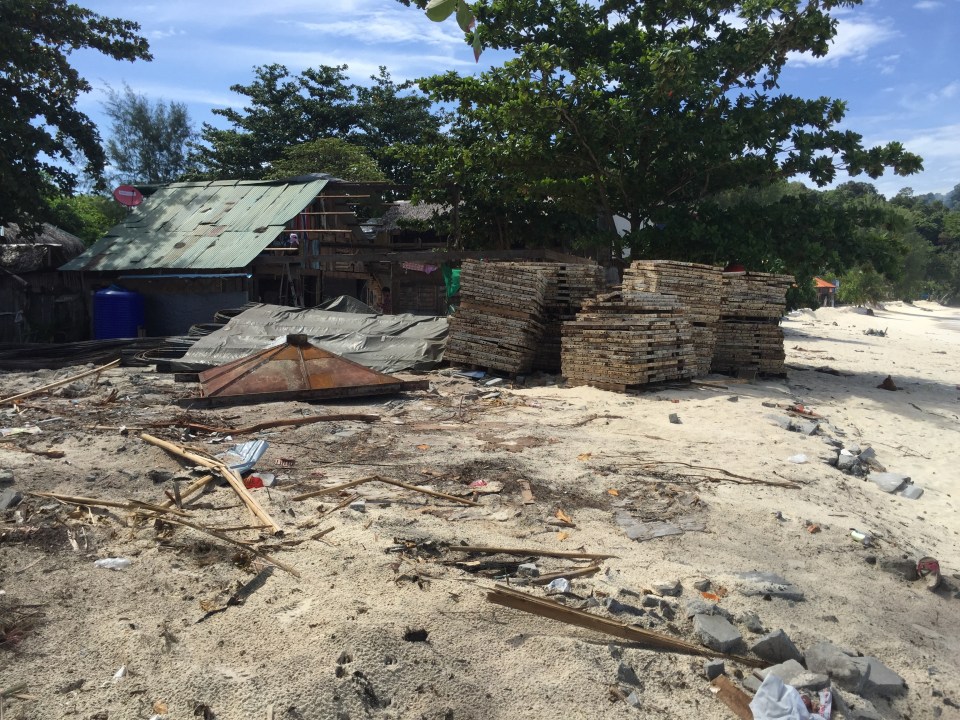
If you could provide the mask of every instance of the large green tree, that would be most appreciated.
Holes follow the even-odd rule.
[[[434,101],[452,104],[456,111],[449,142],[413,153],[420,170],[417,186],[423,198],[449,203],[459,198],[461,223],[494,224],[486,196],[477,202],[467,188],[487,187],[503,209],[520,200],[523,211],[499,225],[519,231],[508,243],[528,241],[530,220],[558,208],[594,217],[608,244],[614,237],[614,215],[629,219],[632,231],[626,242],[639,242],[641,228],[676,222],[679,210],[688,213],[728,191],[804,176],[821,186],[834,180],[839,170],[876,177],[888,169],[906,175],[921,168],[921,160],[896,143],[866,149],[856,131],[837,129],[846,111],[845,102],[825,97],[808,99],[779,91],[780,74],[791,53],[826,54],[837,27],[830,10],[856,6],[860,0],[674,0],[660,4],[635,0],[479,0],[472,4],[484,46],[514,51],[516,58],[474,78],[451,72],[419,81]]]
[[[272,162],[280,158],[285,149],[308,141],[329,137],[343,137],[356,127],[359,120],[354,101],[354,89],[345,76],[346,66],[322,66],[305,71],[296,77],[283,65],[271,64],[254,68],[254,79],[249,85],[235,84],[229,89],[248,98],[247,104],[241,111],[233,108],[214,109],[213,113],[226,119],[232,126],[223,130],[204,122],[201,131],[201,143],[197,145],[194,159],[205,176],[215,178],[238,178],[255,179],[263,177]]]
[[[111,88],[104,104],[105,111],[111,122],[111,134],[106,143],[106,150],[110,163],[110,175],[121,182],[155,184],[172,182],[181,177],[188,169],[188,144],[195,135],[185,103],[159,101],[153,102],[143,95],[136,93],[125,84],[122,92]]]
[[[230,122],[230,127],[223,129],[204,124],[194,158],[203,176],[217,178],[262,178],[289,150],[305,143],[334,138],[360,146],[373,158],[388,177],[399,182],[409,181],[409,166],[397,153],[398,147],[436,140],[441,119],[432,110],[430,101],[409,83],[396,84],[384,67],[367,87],[348,83],[346,66],[321,66],[294,76],[285,66],[275,64],[255,68],[255,80],[248,85],[233,85],[232,90],[250,99],[242,110],[230,108],[213,110]]]
[[[347,181],[361,182],[386,180],[385,176],[376,163],[362,148],[339,138],[326,138],[304,143],[285,149],[281,158],[273,162],[265,177],[269,179],[279,179],[314,173],[326,173]]]
[[[65,0],[0,0],[0,223],[15,222],[28,226],[48,217],[45,198],[53,191],[71,192],[77,181],[76,172],[67,168],[80,164],[91,177],[102,179],[106,159],[96,127],[76,106],[79,95],[92,87],[70,64],[68,57],[73,50],[91,48],[118,60],[151,59],[146,40],[138,35],[139,26],[133,22],[105,17]]]

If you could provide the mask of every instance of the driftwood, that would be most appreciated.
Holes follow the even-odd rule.
[[[711,685],[716,689],[716,696],[721,701],[741,720],[753,720],[754,716],[749,706],[750,698],[745,692],[733,684],[728,677],[721,675],[712,681]]]
[[[534,556],[573,559],[585,559],[598,560],[614,558],[618,556],[607,554],[595,554],[564,551],[555,551],[532,548],[510,548],[496,547],[451,545],[447,549],[451,551],[470,553],[495,554],[503,554],[519,556]]]
[[[182,423],[178,422],[169,422],[167,426],[180,425],[190,429],[223,434],[240,435],[248,434],[275,427],[297,426],[321,422],[352,421],[371,423],[380,421],[380,417],[376,415],[364,414],[334,414],[330,415],[319,415],[262,422],[249,426],[238,428],[230,428],[210,426],[191,422]]]
[[[120,364],[120,358],[112,362],[57,381],[31,390],[1,399],[0,404],[14,403],[21,399],[25,399],[60,387],[66,385],[90,375],[97,374],[105,370],[116,367]]]
[[[794,489],[799,489],[801,485],[787,481],[777,482],[779,481],[757,479],[741,475],[719,468],[695,465],[680,461],[655,461],[657,462],[635,464],[634,466],[647,469],[668,465],[680,466],[696,470],[700,470],[718,472],[725,476],[724,478],[716,478],[705,475],[692,475],[688,476],[712,482],[733,482],[737,484],[753,484]],[[620,465],[625,468],[631,465]]]
[[[104,507],[113,507],[136,511],[141,510],[166,516],[163,521],[191,528],[247,550],[270,563],[300,578],[300,573],[290,566],[252,547],[247,543],[228,537],[221,531],[191,522],[182,518],[191,516],[174,508],[167,508],[140,501],[131,500],[124,502],[105,500],[93,498],[61,495],[41,492],[30,492],[30,496],[47,497],[71,504],[83,506]]]
[[[543,617],[603,633],[641,644],[647,647],[683,654],[710,657],[727,657],[741,663],[755,667],[762,666],[761,662],[752,658],[722,654],[700,646],[666,635],[623,623],[596,616],[586,612],[566,607],[555,602],[519,592],[505,586],[497,585],[487,595],[487,601]]]
[[[160,439],[145,433],[141,433],[140,437],[145,441],[191,462],[214,470],[227,481],[257,519],[270,526],[274,533],[280,532],[281,528],[262,507],[245,486],[239,473],[231,469],[223,463],[187,450],[175,444]]]
[[[3,446],[3,450],[10,450],[22,452],[54,459],[59,459],[65,457],[65,452],[61,450],[37,450],[32,448],[9,444]]]
[[[165,521],[175,524],[185,526],[210,535],[228,543],[232,544],[245,550],[282,569],[296,577],[300,577],[300,573],[296,569],[245,543],[226,536],[222,532],[175,517],[168,517]]]
[[[74,496],[45,492],[27,492],[32,496],[53,499],[67,504],[90,507],[117,508],[132,511],[145,511],[162,514],[169,513],[185,517],[190,517],[187,513],[172,507],[168,508],[134,500],[122,501],[115,501],[79,496]]]
[[[601,569],[601,565],[590,565],[592,566],[574,568],[541,575],[531,580],[532,584],[537,585],[545,585],[557,579],[580,577],[593,574],[597,572]]]
[[[377,475],[309,492],[293,497],[293,501],[300,501],[319,496],[336,492],[370,482],[380,482],[435,497],[462,504],[473,506],[479,506],[480,504],[466,499],[435,491]]]

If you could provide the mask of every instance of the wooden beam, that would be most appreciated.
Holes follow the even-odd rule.
[[[496,585],[487,595],[488,601],[518,610],[561,622],[610,635],[653,648],[670,652],[709,657],[727,657],[749,666],[758,667],[764,664],[754,659],[717,653],[707,648],[684,641],[674,637],[601,617],[579,610],[572,609],[550,600],[519,592],[503,585]]]
[[[25,399],[71,383],[82,378],[119,366],[121,360],[118,359],[112,362],[48,384],[42,386],[37,388],[4,398],[0,401],[0,405],[10,403],[14,403],[21,399]]]
[[[532,548],[512,548],[477,546],[464,546],[452,545],[447,549],[458,552],[490,554],[504,554],[518,556],[534,556],[573,559],[585,559],[598,560],[614,558],[618,556],[607,554],[597,554],[561,551]]]
[[[750,698],[745,692],[733,684],[728,677],[721,675],[713,680],[711,684],[716,690],[717,698],[721,701],[741,720],[753,720],[754,716],[749,706]]]

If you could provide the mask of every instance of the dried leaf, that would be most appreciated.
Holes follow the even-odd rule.
[[[717,594],[711,592],[701,591],[701,594],[705,599],[717,602],[721,601],[721,597]]]
[[[592,453],[588,452],[584,452],[577,456],[577,460],[582,461],[586,461],[588,460],[592,457]]]
[[[619,496],[619,492],[615,489],[612,488],[607,490],[607,493],[612,496],[617,497]]]
[[[728,589],[723,586],[717,586],[713,588],[715,593],[720,599],[726,597],[729,593]]]
[[[164,715],[168,713],[169,709],[167,703],[161,700],[159,700],[154,702],[153,707],[153,711],[157,714]]]
[[[569,537],[568,533],[562,531],[557,533],[557,540],[559,541],[563,541]]]
[[[558,509],[555,514],[555,517],[565,523],[573,524],[573,521],[571,517],[565,513],[562,509]]]
[[[430,446],[425,444],[421,444],[416,446],[416,449],[423,451],[427,450]]]

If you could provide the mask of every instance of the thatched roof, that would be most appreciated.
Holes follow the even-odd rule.
[[[435,214],[442,214],[448,211],[447,206],[431,203],[423,203],[414,205],[407,201],[397,201],[389,206],[381,218],[377,220],[377,230],[389,232],[402,230],[419,225],[432,225]]]
[[[83,242],[77,237],[52,225],[44,223],[40,234],[32,237],[21,236],[20,229],[16,224],[10,224],[3,227],[3,234],[0,238],[0,267],[14,273],[30,272],[50,268],[55,268],[82,253],[85,247]]]

